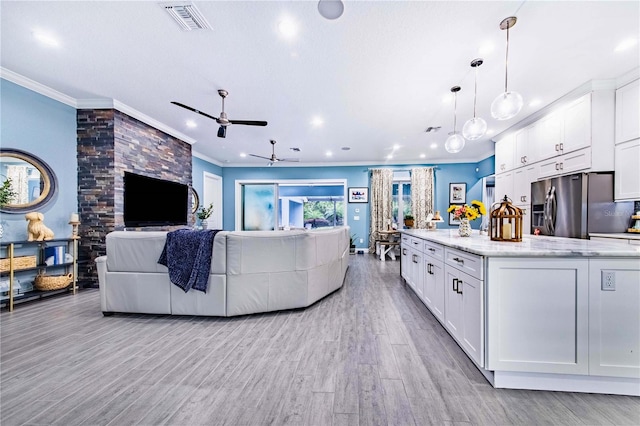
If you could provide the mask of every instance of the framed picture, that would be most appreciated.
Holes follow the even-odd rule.
[[[348,190],[348,203],[368,203],[368,187],[349,187]]]
[[[466,183],[449,183],[449,204],[462,204],[466,203]]]
[[[453,212],[450,212],[449,215],[449,225],[459,225],[460,223],[460,218],[456,218]]]

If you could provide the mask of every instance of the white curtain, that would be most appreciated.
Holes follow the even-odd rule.
[[[411,168],[411,192],[412,214],[414,217],[414,228],[419,229],[425,229],[427,226],[427,215],[434,212],[434,171],[432,167],[425,168]]]
[[[381,230],[385,230],[390,226],[392,215],[392,197],[393,171],[390,169],[373,169],[371,174],[370,193],[370,221],[369,244],[369,252],[375,253],[375,242],[377,231]]]

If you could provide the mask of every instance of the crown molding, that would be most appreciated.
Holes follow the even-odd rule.
[[[0,78],[4,79],[42,95],[77,109],[77,103],[76,99],[55,90],[51,88],[3,67],[0,67]]]
[[[196,157],[203,160],[218,166],[221,167],[225,167],[225,165],[221,162],[220,161],[208,156],[192,150],[192,156]]]
[[[117,100],[108,98],[82,99],[77,99],[57,91],[51,88],[3,67],[0,67],[0,78],[1,78],[26,88],[39,94],[77,109],[115,109],[125,114],[170,135],[175,137],[191,145],[196,144],[196,140],[129,106]]]
[[[637,67],[624,74],[616,79],[616,88],[619,88],[632,82],[633,81],[638,80],[640,77],[640,67]]]

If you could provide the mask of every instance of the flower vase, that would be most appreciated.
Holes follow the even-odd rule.
[[[464,218],[460,220],[458,231],[458,232],[461,237],[469,237],[471,234],[472,228],[471,228],[469,220],[465,218]]]
[[[201,222],[201,229],[205,230],[208,229],[208,223],[206,219],[202,219]]]

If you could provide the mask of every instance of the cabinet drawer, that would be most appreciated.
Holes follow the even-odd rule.
[[[483,257],[453,249],[447,247],[445,250],[445,263],[478,279],[483,281]]]
[[[411,237],[410,246],[412,249],[418,252],[422,253],[423,251],[422,245],[423,241],[424,240],[418,239],[420,238]]]
[[[423,241],[423,253],[437,260],[444,260],[444,247],[439,244],[427,241]]]

